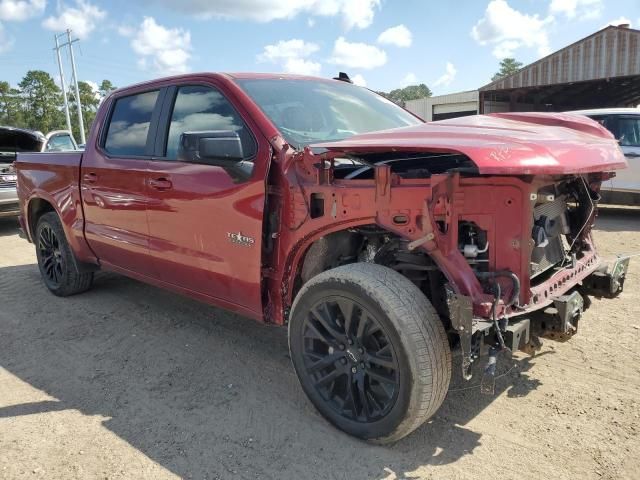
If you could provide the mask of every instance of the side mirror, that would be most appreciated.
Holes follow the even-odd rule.
[[[181,133],[177,158],[180,161],[199,163],[204,163],[223,167],[232,167],[243,160],[244,156],[241,141],[239,136],[235,131],[220,130],[210,131],[187,132]]]
[[[246,181],[250,176],[254,166],[249,162],[243,162],[244,154],[241,140],[237,132],[225,130],[213,130],[211,131],[185,132],[181,134],[177,156],[178,161],[207,164],[223,168],[235,182]]]

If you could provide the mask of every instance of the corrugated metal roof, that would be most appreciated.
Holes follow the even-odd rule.
[[[610,26],[523,68],[517,73],[491,83],[481,88],[480,91],[510,90],[510,89],[569,83],[636,75],[640,75],[640,30],[621,27]]]

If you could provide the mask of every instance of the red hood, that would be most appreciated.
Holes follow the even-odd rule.
[[[394,151],[421,151],[462,153],[475,162],[481,174],[567,174],[608,171],[625,168],[627,164],[624,155],[610,132],[596,122],[581,115],[550,113],[506,113],[464,117],[414,126],[357,135],[338,142],[314,144],[315,147],[351,154],[375,153]]]

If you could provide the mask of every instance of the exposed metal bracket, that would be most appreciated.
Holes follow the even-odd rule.
[[[445,285],[446,294],[446,298],[452,325],[459,335],[462,354],[462,375],[465,380],[469,380],[473,377],[470,371],[473,362],[472,351],[473,304],[471,297],[460,295],[454,292],[450,285]]]

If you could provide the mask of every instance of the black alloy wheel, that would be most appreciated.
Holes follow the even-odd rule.
[[[51,292],[58,296],[68,296],[86,291],[91,287],[93,279],[93,270],[80,271],[79,267],[72,250],[67,240],[63,226],[56,212],[47,212],[38,219],[33,237],[36,249],[38,264],[44,283]]]
[[[56,234],[53,230],[50,225],[43,225],[39,231],[37,247],[39,251],[39,257],[42,263],[42,270],[43,274],[52,286],[59,286],[63,278],[65,266],[58,238]]]
[[[314,383],[314,387],[335,412],[347,419],[359,422],[369,422],[382,418],[391,410],[397,398],[400,385],[400,375],[397,357],[386,333],[381,324],[372,313],[351,298],[334,296],[322,300],[308,313],[304,325],[304,342],[303,353],[306,371]]]
[[[289,346],[292,362],[303,390],[322,416],[342,430],[352,435],[378,443],[392,443],[409,434],[434,414],[444,400],[451,376],[451,355],[443,323],[425,295],[409,279],[383,265],[355,263],[325,271],[311,278],[298,292],[289,317]]]

